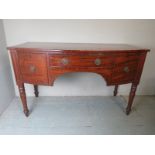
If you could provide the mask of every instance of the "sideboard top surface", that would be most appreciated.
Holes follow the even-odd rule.
[[[14,46],[8,47],[8,49],[21,49],[25,48],[32,49],[40,49],[44,51],[52,51],[67,50],[84,51],[108,51],[112,52],[119,51],[126,51],[124,52],[131,51],[149,51],[149,49],[146,49],[130,45],[126,44],[111,44],[93,43],[65,43],[47,42],[28,42]]]

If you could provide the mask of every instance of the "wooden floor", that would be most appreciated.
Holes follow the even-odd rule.
[[[7,109],[0,117],[0,134],[79,134],[118,134],[155,134],[155,96],[137,96],[135,99],[133,109],[130,115],[128,116],[125,115],[124,111],[126,104],[126,98],[120,97],[57,97],[41,97],[37,98],[31,97],[28,98],[28,103],[31,113],[27,119],[22,112],[21,102],[19,98],[15,98]]]

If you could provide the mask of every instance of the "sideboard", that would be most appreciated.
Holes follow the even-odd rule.
[[[139,84],[146,56],[149,49],[146,49],[124,44],[107,44],[85,43],[65,43],[31,42],[26,43],[14,46],[8,48],[10,52],[14,70],[17,85],[18,85],[20,96],[22,103],[25,115],[28,116],[29,112],[27,104],[26,95],[24,85],[24,83],[33,84],[34,88],[35,96],[38,97],[38,85],[45,85],[49,86],[53,85],[55,79],[59,76],[65,73],[74,72],[93,72],[98,74],[102,76],[106,82],[107,86],[115,86],[114,91],[114,96],[118,95],[117,94],[119,85],[131,83],[131,91],[130,89],[128,104],[126,110],[127,115],[130,113],[133,101],[138,84]]]

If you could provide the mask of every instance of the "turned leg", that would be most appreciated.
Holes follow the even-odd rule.
[[[132,84],[129,97],[128,105],[126,109],[126,114],[128,115],[130,113],[133,102],[135,96],[136,88],[137,90],[137,85],[136,84]]]
[[[34,85],[34,93],[37,98],[39,96],[38,85]]]
[[[27,105],[26,95],[25,90],[24,83],[22,83],[18,85],[20,96],[22,103],[24,111],[25,116],[28,117],[29,113],[29,111]]]
[[[114,96],[117,96],[118,90],[118,85],[115,85],[114,92]]]

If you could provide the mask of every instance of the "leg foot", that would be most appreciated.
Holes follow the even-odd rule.
[[[117,96],[118,90],[118,85],[115,85],[114,92],[114,96]]]
[[[24,113],[27,118],[29,115],[29,110],[24,110]]]
[[[29,113],[29,111],[27,105],[26,97],[25,88],[23,83],[19,83],[21,84],[18,84],[19,91],[21,100],[22,102],[24,113],[27,117]]]
[[[126,115],[129,115],[131,111],[131,109],[126,108]]]
[[[34,85],[34,93],[37,98],[39,96],[38,85]]]

